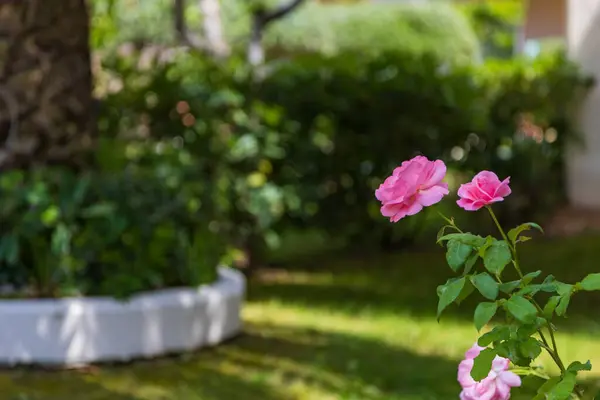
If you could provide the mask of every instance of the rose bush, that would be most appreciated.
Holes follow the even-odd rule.
[[[534,222],[524,223],[506,232],[499,223],[491,207],[493,203],[502,201],[511,194],[509,177],[502,180],[493,172],[481,171],[470,182],[462,185],[458,191],[458,205],[467,211],[487,210],[499,231],[500,239],[490,236],[485,237],[462,231],[453,220],[440,214],[446,223],[438,233],[437,242],[446,246],[446,259],[449,266],[457,275],[438,287],[438,320],[446,308],[454,303],[459,304],[468,297],[477,292],[485,299],[474,308],[474,325],[478,332],[487,327],[498,314],[503,316],[493,328],[482,335],[474,346],[468,350],[458,368],[458,381],[462,388],[460,400],[508,400],[511,388],[521,386],[520,375],[533,375],[546,379],[538,389],[534,400],[548,399],[561,400],[582,398],[583,391],[576,383],[578,372],[591,370],[591,362],[582,363],[578,361],[565,365],[556,342],[554,318],[565,316],[572,296],[579,292],[600,290],[600,273],[591,274],[574,284],[560,282],[550,274],[541,280],[541,270],[523,273],[519,262],[517,245],[532,238],[521,234],[530,230],[544,231]],[[381,203],[381,214],[396,222],[440,201],[449,192],[443,180],[447,169],[441,160],[431,161],[421,155],[403,163],[377,189],[375,195]],[[545,350],[560,369],[560,376],[547,377],[531,364]],[[511,264],[520,279],[506,282],[503,272]],[[509,372],[510,363],[515,367]]]

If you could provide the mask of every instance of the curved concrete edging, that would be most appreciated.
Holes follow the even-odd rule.
[[[240,312],[245,297],[246,283],[244,275],[235,269],[220,267],[218,272],[219,278],[212,284],[196,288],[173,288],[138,294],[124,303],[107,297],[93,297],[50,299],[0,300],[0,364],[6,365],[27,364],[43,364],[71,366],[104,361],[127,361],[135,358],[156,356],[179,351],[186,351],[217,344],[235,335],[241,328]]]

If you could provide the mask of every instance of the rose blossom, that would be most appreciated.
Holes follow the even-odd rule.
[[[460,198],[457,202],[458,205],[467,211],[475,211],[487,205],[497,202],[503,201],[503,198],[511,194],[511,190],[509,186],[510,178],[500,181],[495,173],[488,171],[481,171],[474,177],[472,181],[461,185],[458,192]]]
[[[383,216],[389,217],[391,222],[396,222],[408,215],[413,215],[417,213],[424,207],[432,205],[438,202],[449,193],[447,183],[441,182],[446,173],[446,167],[442,160],[431,161],[423,156],[418,156],[404,162],[398,167],[394,169],[393,174],[384,181],[375,192],[376,198],[382,203],[381,212]]]
[[[512,372],[508,371],[509,364],[509,360],[502,357],[496,356],[492,363],[492,367],[487,377],[480,381],[475,381],[470,374],[474,364],[474,359],[486,348],[475,345],[465,353],[465,359],[459,364],[458,371],[458,381],[463,389],[460,395],[460,400],[506,400],[510,399],[510,391],[512,387],[517,387],[521,385],[521,381],[520,377]]]

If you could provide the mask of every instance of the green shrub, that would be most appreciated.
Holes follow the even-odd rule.
[[[178,143],[178,153],[193,161],[198,169],[205,172],[204,179],[214,181],[214,195],[219,209],[223,211],[225,224],[223,229],[230,243],[238,247],[260,247],[265,244],[276,245],[278,238],[272,228],[284,212],[287,204],[299,201],[295,194],[295,187],[275,186],[270,178],[274,168],[286,158],[285,142],[292,139],[293,123],[285,119],[281,109],[252,98],[249,77],[235,60],[229,65],[216,64],[196,56],[183,55],[166,64],[157,63],[148,69],[139,69],[136,54],[125,58],[118,57],[106,67],[113,79],[117,79],[124,84],[122,91],[107,96],[104,100],[101,127],[103,135],[110,135],[116,132],[151,144],[157,142]],[[138,137],[141,129],[145,137]]]
[[[8,171],[0,177],[0,284],[12,285],[17,295],[48,297],[67,295],[109,295],[121,298],[140,291],[175,286],[196,285],[213,281],[216,275],[216,268],[226,249],[218,232],[219,224],[211,204],[210,190],[192,170],[165,160],[154,158],[151,168],[131,163],[118,173],[91,171],[78,173],[61,168],[50,168],[28,171]],[[107,152],[117,153],[116,143],[111,143]]]
[[[565,145],[577,136],[571,121],[571,108],[586,85],[577,68],[559,55],[533,61],[517,60],[461,66],[443,63],[437,55],[390,52],[371,58],[348,52],[334,57],[306,54],[278,64],[260,84],[252,84],[243,63],[233,61],[228,65],[216,65],[197,57],[184,56],[164,65],[142,70],[122,60],[111,67],[125,85],[121,92],[108,97],[103,132],[144,131],[148,141],[180,143],[177,152],[194,161],[200,171],[211,171],[230,243],[258,248],[266,242],[277,245],[277,234],[288,229],[322,228],[332,235],[359,241],[366,239],[383,243],[415,240],[431,218],[426,212],[413,220],[413,226],[392,227],[380,218],[373,192],[378,184],[399,162],[418,153],[447,161],[457,182],[480,170],[487,169],[512,178],[515,200],[500,213],[504,220],[546,211],[562,200],[563,188],[561,177]],[[186,105],[184,112],[177,112],[179,102]]]
[[[518,0],[508,0],[500,2],[496,1],[472,2],[466,2],[458,7],[467,17],[479,41],[481,50],[484,57],[503,58],[505,59],[513,57],[515,53],[515,41],[517,37],[517,30],[522,23],[525,12],[525,2]]]
[[[563,191],[561,176],[565,144],[577,134],[571,122],[571,108],[564,105],[573,104],[585,85],[577,69],[563,57],[557,56],[529,63],[522,60],[501,62],[457,68],[441,65],[436,57],[396,53],[383,55],[373,60],[347,54],[336,57],[309,56],[299,57],[279,68],[262,84],[261,93],[265,101],[278,104],[285,109],[287,118],[296,121],[301,128],[287,149],[285,163],[275,174],[275,181],[282,185],[295,184],[301,191],[303,209],[288,214],[298,223],[326,228],[346,234],[388,240],[392,233],[379,224],[378,207],[372,191],[400,161],[421,153],[431,158],[443,158],[456,172],[470,174],[485,169],[492,170],[503,176],[512,176],[516,208],[504,211],[503,218],[510,219],[546,210],[561,200]],[[525,136],[519,121],[528,117],[533,124],[527,128],[541,131],[542,135]],[[418,232],[410,228],[404,235],[411,238]],[[418,219],[413,227],[420,230],[425,224]]]
[[[376,56],[384,52],[408,52],[417,55],[431,52],[446,61],[453,60],[468,62],[478,58],[478,46],[477,39],[466,19],[451,5],[437,3],[433,4],[413,5],[377,3],[342,4],[331,4],[309,3],[286,18],[274,23],[267,33],[265,41],[268,47],[275,48],[284,53],[312,52],[330,55],[336,55],[348,52],[360,52],[363,57]]]

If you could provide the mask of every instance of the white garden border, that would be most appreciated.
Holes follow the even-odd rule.
[[[128,361],[132,359],[157,356],[169,353],[196,349],[205,346],[217,344],[237,334],[241,328],[240,312],[245,297],[246,283],[243,273],[223,266],[218,269],[218,279],[212,284],[196,288],[173,288],[138,294],[124,303],[107,297],[91,297],[52,299],[0,300],[0,365],[33,364],[75,366],[89,363],[107,361]]]

